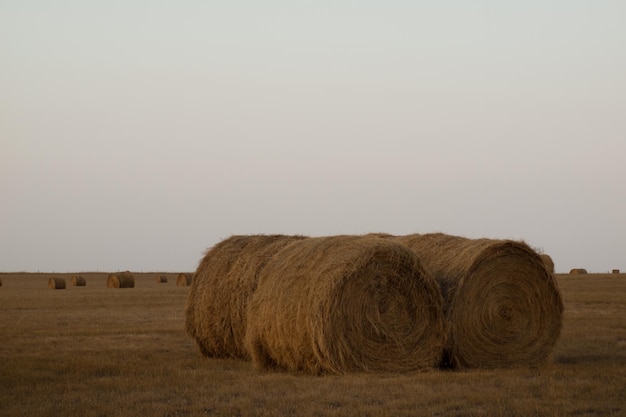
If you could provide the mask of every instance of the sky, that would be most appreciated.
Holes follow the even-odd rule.
[[[522,240],[553,258],[558,273],[581,267],[595,273],[626,268],[626,5],[622,0],[500,2],[376,0],[158,1],[0,0],[0,271],[82,272],[93,271],[194,271],[207,248],[234,234],[299,234],[311,236],[380,232],[399,234],[440,232],[467,237]]]

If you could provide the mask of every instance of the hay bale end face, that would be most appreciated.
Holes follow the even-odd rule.
[[[257,368],[264,369],[280,368],[292,371],[315,373],[380,372],[410,372],[435,366],[441,361],[445,335],[441,295],[435,281],[423,270],[418,257],[404,246],[388,239],[357,236],[333,236],[300,240],[287,245],[273,256],[259,275],[258,286],[249,306],[246,345]]]
[[[48,288],[57,290],[66,288],[66,283],[65,279],[57,277],[50,277],[48,281]]]
[[[446,318],[449,326],[444,365],[456,368],[489,368],[534,365],[546,362],[560,333],[562,322],[563,304],[554,275],[547,268],[540,256],[525,243],[507,240],[472,239],[436,233],[434,234],[399,236],[398,240],[413,250],[421,260],[426,270],[432,274],[440,285],[444,298]]]
[[[84,277],[80,276],[72,276],[71,281],[71,285],[74,286],[86,286],[86,280]]]
[[[194,338],[202,354],[208,357],[225,357],[245,359],[251,358],[245,346],[248,304],[257,286],[257,279],[260,272],[271,257],[284,246],[305,237],[299,236],[275,235],[236,235],[223,240],[208,250],[199,265],[192,279],[186,307],[186,329],[188,334]]]
[[[107,280],[107,288],[134,288],[135,284],[134,276],[128,271],[121,272],[113,273],[109,274]]]
[[[158,283],[167,283],[168,281],[168,280],[167,276],[163,275],[158,275],[155,277],[155,281]]]
[[[192,281],[192,274],[190,273],[179,273],[177,277],[176,285],[179,286],[186,287],[191,285]]]
[[[574,268],[570,270],[570,274],[577,275],[582,274],[586,274],[588,273],[586,269],[582,268]]]

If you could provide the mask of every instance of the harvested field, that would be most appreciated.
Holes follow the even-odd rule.
[[[202,417],[211,416],[371,416],[558,416],[617,417],[626,415],[626,326],[626,274],[556,275],[565,306],[562,331],[550,361],[539,366],[508,369],[434,370],[410,374],[385,373],[312,376],[285,372],[258,372],[249,361],[204,358],[185,330],[185,304],[190,289],[156,284],[154,274],[133,272],[136,285],[134,291],[112,291],[106,288],[107,273],[81,273],[90,283],[85,289],[70,287],[64,291],[50,291],[43,284],[50,274],[0,274],[3,284],[0,301],[0,415],[7,417],[39,416],[132,417],[141,415]],[[58,274],[69,280],[72,274]],[[167,274],[172,281],[178,274]]]

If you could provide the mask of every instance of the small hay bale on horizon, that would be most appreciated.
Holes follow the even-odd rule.
[[[158,283],[167,283],[168,281],[168,280],[167,276],[163,275],[156,275],[155,280]]]
[[[570,274],[574,275],[587,274],[588,274],[587,270],[583,268],[574,268],[570,270]]]
[[[83,276],[77,275],[71,277],[71,285],[74,286],[86,286],[86,280]]]
[[[134,277],[132,273],[128,271],[123,271],[125,272],[121,272],[113,273],[109,274],[107,280],[107,288],[134,288],[135,284]]]
[[[620,269],[613,269],[612,272],[612,274],[620,274]],[[0,280],[0,284],[1,286],[1,282]]]
[[[550,255],[543,253],[545,254],[540,254],[540,256],[546,266],[546,268],[550,273],[554,273],[555,271],[555,265],[553,260]]]
[[[443,301],[436,282],[423,269],[417,256],[404,246],[387,238],[340,235],[336,236],[309,238],[291,243],[275,254],[259,274],[257,289],[249,305],[246,345],[257,369],[280,369],[317,374],[342,374],[350,372],[411,372],[437,366],[441,359],[444,345],[445,331],[442,305]]]
[[[439,284],[444,298],[444,306],[448,327],[448,335],[443,366],[455,368],[490,368],[537,365],[547,361],[559,336],[562,325],[563,303],[554,274],[549,272],[539,254],[523,242],[507,240],[471,239],[439,233],[398,236],[398,240],[413,250],[421,260],[426,270],[430,272]]]
[[[179,286],[183,287],[187,287],[191,285],[192,281],[192,274],[190,273],[179,273],[177,277],[176,285]]]
[[[56,277],[50,277],[48,281],[48,288],[58,290],[67,288],[66,287],[66,282],[64,278]]]

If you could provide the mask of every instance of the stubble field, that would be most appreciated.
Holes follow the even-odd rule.
[[[202,358],[193,340],[184,332],[185,304],[189,288],[175,286],[176,274],[165,274],[169,282],[160,284],[155,281],[156,273],[135,273],[135,289],[106,289],[107,273],[81,273],[88,283],[85,287],[69,286],[72,274],[3,273],[0,291],[0,416],[164,416],[586,416],[626,416],[626,274],[557,275],[565,307],[562,333],[549,364],[535,368],[453,371],[435,370],[410,374],[362,374],[335,376],[316,376],[278,372],[258,372],[246,361]],[[48,290],[47,283],[50,276],[64,277],[69,284],[65,290]]]

